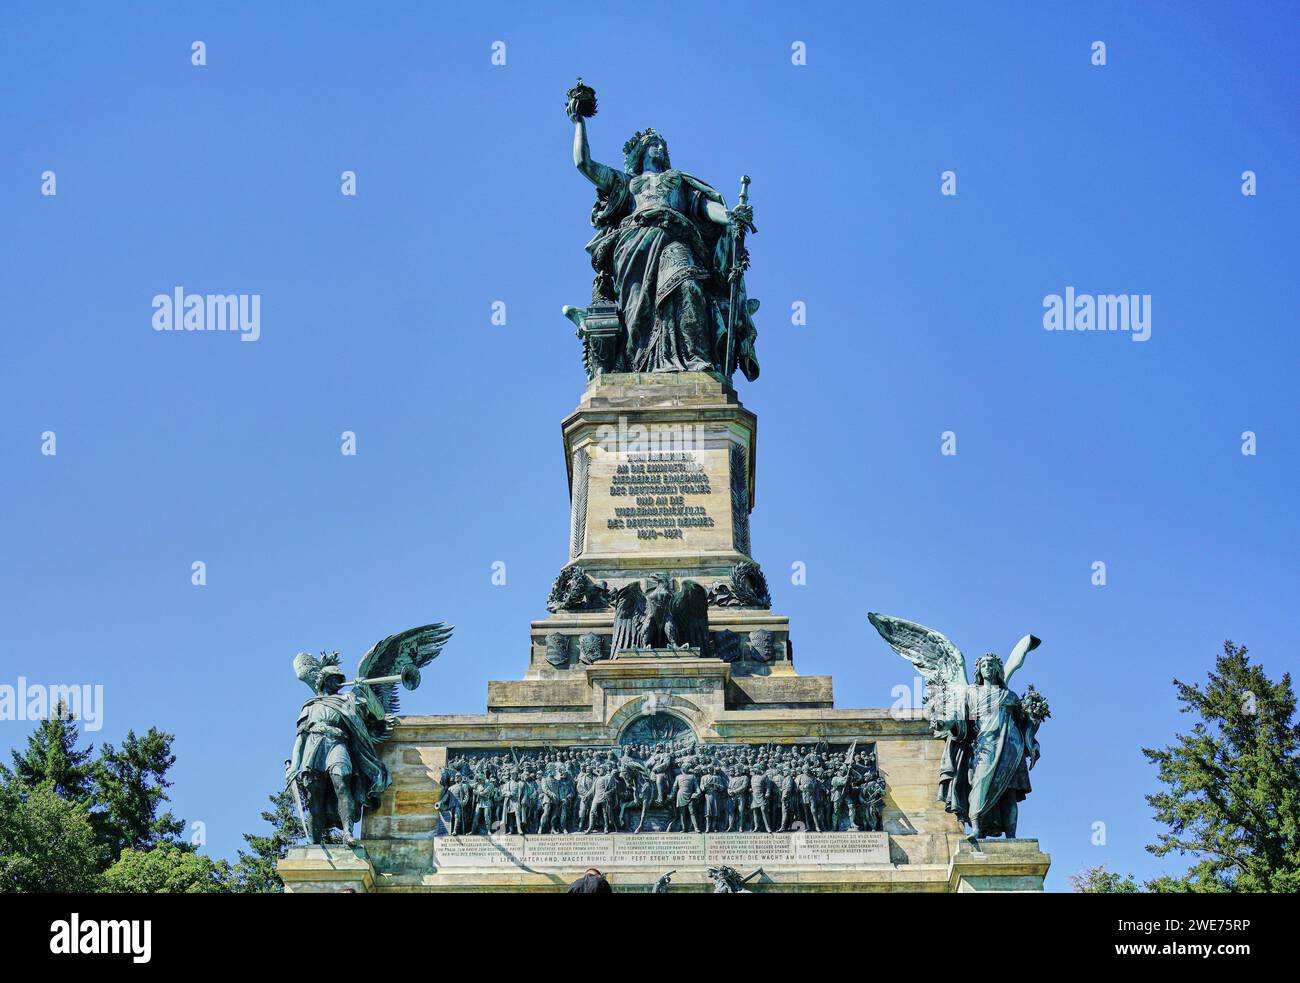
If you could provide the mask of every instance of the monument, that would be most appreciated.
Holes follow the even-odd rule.
[[[597,189],[588,252],[594,275],[590,303],[563,309],[579,337],[588,386],[561,425],[570,498],[569,557],[546,599],[547,616],[532,622],[522,679],[488,682],[486,713],[394,717],[396,687],[440,651],[451,630],[436,624],[384,640],[364,661],[352,693],[341,697],[336,660],[295,659],[295,668],[318,695],[304,707],[286,777],[303,800],[304,828],[313,845],[292,850],[278,867],[288,891],[560,891],[591,866],[604,871],[616,891],[675,892],[1041,890],[1049,859],[1032,839],[1016,839],[1018,803],[1027,795],[1047,703],[1031,690],[1020,700],[1005,685],[1038,640],[1028,635],[1005,662],[985,655],[968,684],[963,656],[944,636],[902,619],[871,615],[872,625],[927,678],[931,698],[918,710],[837,709],[830,677],[797,674],[789,619],[774,612],[765,576],[752,554],[750,520],[756,499],[756,417],[737,398],[735,372],[757,380],[755,301],[746,293],[747,235],[756,233],[746,177],[734,208],[709,184],[672,166],[665,137],[649,128],[626,141],[621,170],[592,159],[586,121],[597,113],[596,93],[580,81],[567,93],[575,166]],[[346,842],[360,810],[360,842],[323,843],[323,832],[337,826]]]

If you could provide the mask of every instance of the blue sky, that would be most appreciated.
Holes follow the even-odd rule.
[[[303,688],[289,669],[295,651],[339,648],[349,666],[382,634],[435,618],[456,622],[457,635],[403,706],[408,713],[481,712],[489,679],[519,678],[552,579],[567,558],[568,506],[558,425],[584,387],[577,344],[558,308],[587,298],[590,186],[573,171],[563,92],[580,73],[599,91],[592,154],[614,164],[630,132],[651,124],[669,138],[675,163],[733,195],[748,172],[759,234],[751,240],[762,378],[739,388],[761,421],[753,548],[792,627],[800,672],[834,674],[837,706],[886,706],[912,672],[869,628],[868,609],[932,624],[968,652],[1005,651],[1027,630],[1045,639],[1016,682],[1034,682],[1053,705],[1020,827],[1054,856],[1049,887],[1098,862],[1146,876],[1171,868],[1142,851],[1158,831],[1142,798],[1156,783],[1138,748],[1168,742],[1180,725],[1170,679],[1202,680],[1225,636],[1246,644],[1274,677],[1297,667],[1297,226],[1300,222],[1296,3],[1005,4],[697,5],[665,17],[627,8],[482,4],[434,5],[30,5],[6,11],[0,39],[0,311],[0,386],[2,681],[103,684],[105,740],[154,724],[176,734],[175,811],[206,824],[210,852],[231,857],[281,777]],[[261,294],[261,338],[153,332],[151,299],[174,290]],[[1152,337],[1044,331],[1042,298],[1065,291],[1152,295]],[[0,721],[0,748],[21,743],[29,723]],[[340,195],[341,171],[357,172],[357,197]],[[341,431],[357,433],[357,456],[339,454]],[[957,173],[957,196],[940,195],[942,171]],[[940,434],[957,433],[957,456],[940,455]],[[207,563],[208,586],[191,586],[193,561]],[[1258,173],[1258,195],[1240,194],[1245,169]],[[45,430],[57,432],[57,457],[39,453]],[[40,195],[43,171],[57,173],[57,196]],[[190,65],[192,41],[206,42],[207,65]],[[1092,41],[1106,41],[1107,65],[1090,64]],[[507,586],[492,586],[492,562],[507,563]],[[1257,433],[1258,454],[1241,454],[1242,431]],[[1106,587],[1089,582],[1095,560],[1107,563]],[[507,325],[489,323],[495,300],[507,303]],[[791,65],[792,42],[806,43],[807,65]],[[793,302],[807,304],[807,325],[790,324]],[[790,584],[794,562],[807,564],[807,586]]]

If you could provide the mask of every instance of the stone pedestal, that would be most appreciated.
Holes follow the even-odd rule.
[[[754,503],[756,417],[741,406],[731,386],[708,372],[665,374],[605,374],[590,384],[576,409],[562,424],[571,495],[570,561],[581,564],[592,577],[617,586],[660,569],[705,583],[725,578],[735,563],[750,557],[749,516]]]
[[[552,592],[549,616],[532,623],[523,679],[489,681],[486,713],[400,717],[381,752],[393,783],[362,824],[364,852],[320,847],[294,851],[278,866],[289,890],[402,892],[561,891],[591,865],[605,871],[617,891],[648,891],[662,873],[674,869],[671,892],[710,891],[709,867],[726,865],[754,878],[745,884],[752,891],[963,892],[982,890],[1041,890],[1049,860],[1033,840],[991,841],[972,851],[961,825],[934,798],[943,745],[920,712],[835,708],[831,677],[796,674],[789,620],[771,611],[752,564],[749,519],[754,500],[756,421],[728,384],[708,373],[659,375],[605,375],[591,383],[562,428],[571,493],[570,564]],[[709,591],[708,644],[692,649],[611,648],[614,620],[611,591],[662,570],[677,583],[691,579]],[[742,832],[718,832],[726,823],[693,823],[683,832],[670,777],[696,775],[701,782],[751,768],[787,790],[784,804],[778,791],[762,830],[748,814]],[[619,774],[615,801],[630,802],[607,835],[603,819],[583,835],[574,795],[557,831],[541,834],[541,775],[556,778]],[[885,782],[884,800],[860,798],[856,818],[829,810],[833,777],[851,759],[860,790],[877,777]],[[470,826],[483,775],[493,782],[533,782],[524,828],[503,809],[504,789],[485,786],[487,825]],[[788,783],[806,772],[816,778],[815,808],[801,809]],[[869,631],[861,610],[845,626],[851,644]],[[481,829],[480,835],[454,835],[453,822],[463,800],[461,831]],[[696,796],[697,821],[709,801]],[[457,665],[473,666],[472,652]]]
[[[964,840],[958,847],[952,858],[949,877],[949,890],[955,893],[990,892],[1042,892],[1051,857],[1041,851],[1037,839],[983,839],[976,845]]]
[[[284,883],[286,893],[372,893],[375,889],[374,870],[364,848],[358,847],[313,845],[290,849],[286,857],[278,862],[277,871]]]

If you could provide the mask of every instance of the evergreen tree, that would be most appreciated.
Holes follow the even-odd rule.
[[[92,775],[93,820],[105,854],[106,866],[116,860],[124,849],[148,849],[163,844],[171,844],[183,850],[193,849],[181,837],[185,823],[168,811],[158,814],[162,805],[169,800],[165,790],[172,785],[165,776],[176,760],[170,749],[175,737],[152,728],[139,738],[133,730],[128,731],[120,749],[109,743],[103,745]]]
[[[82,802],[88,797],[93,747],[77,748],[79,736],[75,718],[68,714],[66,706],[59,702],[51,718],[41,720],[35,731],[27,737],[26,751],[21,753],[16,749],[11,750],[12,770],[0,764],[0,780],[7,782],[17,781],[30,788],[45,784],[56,794],[75,802]]]
[[[1204,688],[1174,680],[1181,711],[1198,716],[1189,733],[1175,735],[1176,743],[1163,749],[1142,749],[1145,756],[1158,766],[1158,777],[1169,789],[1146,797],[1159,821],[1169,827],[1148,850],[1159,857],[1175,852],[1199,858],[1183,877],[1161,877],[1147,885],[1147,890],[1213,892],[1300,892],[1300,728],[1295,719],[1296,702],[1289,673],[1275,683],[1247,658],[1247,649],[1227,641]]]
[[[1103,865],[1086,869],[1079,873],[1070,875],[1068,879],[1074,893],[1138,893],[1145,889],[1139,887],[1132,875],[1122,875],[1110,871]]]
[[[267,797],[273,808],[260,814],[260,818],[272,827],[269,835],[244,834],[244,838],[251,850],[240,850],[235,868],[235,878],[239,891],[256,893],[283,892],[283,883],[275,869],[277,861],[285,857],[289,849],[307,843],[298,814],[292,791],[286,788],[277,795]],[[340,832],[332,830],[326,835],[325,843],[340,843]]]

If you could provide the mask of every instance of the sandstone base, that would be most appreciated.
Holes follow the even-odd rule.
[[[287,856],[277,864],[277,870],[285,884],[286,893],[372,893],[375,889],[374,871],[364,848],[358,847],[312,845],[290,849]]]

